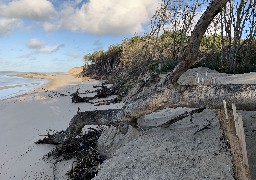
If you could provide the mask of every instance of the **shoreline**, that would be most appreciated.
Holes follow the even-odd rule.
[[[81,81],[81,79],[84,81],[88,81],[91,79],[88,77],[84,77],[82,78],[74,77],[81,72],[77,71],[74,73],[65,72],[61,73],[37,73],[31,72],[20,75],[19,77],[34,79],[42,79],[48,81],[42,87],[34,89],[37,91],[38,91],[43,88],[49,90],[56,90],[57,88],[71,84],[77,83]]]
[[[233,179],[233,164],[228,147],[222,147],[224,142],[222,138],[223,132],[214,110],[207,109],[203,112],[193,116],[193,121],[187,117],[167,128],[157,128],[146,131],[141,134],[134,129],[130,128],[125,135],[111,127],[100,137],[98,148],[103,152],[110,157],[101,164],[99,174],[93,179],[117,179],[125,176],[131,179],[139,177],[142,179],[144,177],[156,179],[164,179],[184,173],[180,167],[184,167],[188,171],[189,177],[193,175],[198,178],[209,177],[230,177],[226,179]],[[43,156],[50,152],[56,146],[48,145],[37,145],[33,143],[49,133],[52,134],[57,131],[65,130],[69,125],[70,121],[78,111],[88,111],[108,109],[120,109],[123,105],[122,103],[109,105],[97,106],[87,103],[72,103],[69,94],[74,92],[78,89],[82,92],[93,89],[93,85],[101,84],[98,80],[77,78],[72,75],[66,73],[57,75],[52,74],[48,76],[49,81],[43,88],[40,88],[28,94],[2,101],[0,101],[0,130],[1,134],[0,139],[1,148],[0,153],[0,179],[55,179],[68,179],[65,173],[72,168],[73,160],[65,161],[55,164],[55,159],[49,159],[43,160]],[[165,120],[175,115],[176,109],[167,108],[163,110],[154,112],[144,117],[145,124],[154,123]],[[244,74],[240,81],[244,83],[256,79],[256,75],[248,74]],[[201,130],[205,125],[211,121],[210,129]],[[237,76],[231,76],[230,79],[237,83]],[[145,171],[144,166],[152,168],[150,171]],[[219,77],[219,82],[223,83],[222,81],[225,77]],[[188,159],[192,155],[199,159]],[[67,94],[67,96],[60,96],[59,93]],[[204,151],[207,150],[211,152],[217,152],[212,154]],[[252,140],[247,138],[249,145]],[[187,157],[187,162],[181,159]],[[251,116],[246,112],[243,113],[247,116]],[[202,161],[207,164],[201,166]],[[187,83],[184,76],[183,82]],[[223,148],[227,151],[219,151]],[[172,166],[174,171],[170,173]],[[220,174],[218,169],[223,170]],[[46,78],[45,74],[40,76]],[[213,168],[204,169],[209,166]],[[128,167],[132,167],[133,172]],[[182,112],[186,110],[179,110]],[[252,117],[255,116],[253,112]],[[201,159],[202,154],[204,158]],[[110,137],[113,136],[114,140]]]
[[[43,135],[57,131],[65,130],[77,111],[78,107],[82,110],[93,110],[100,108],[86,103],[82,103],[75,104],[71,102],[71,96],[61,96],[56,92],[66,94],[75,92],[80,87],[81,91],[92,90],[94,85],[98,85],[99,81],[87,78],[77,78],[73,75],[69,74],[60,74],[58,75],[41,76],[41,77],[50,81],[41,88],[39,88],[31,92],[15,97],[3,100],[0,101],[0,133],[1,131],[0,142],[1,146],[0,153],[0,179],[53,179],[53,161],[41,159],[55,147],[51,145],[37,145],[33,143],[42,138],[41,135]],[[65,161],[56,166],[59,179],[69,179],[64,175],[72,166],[72,161]],[[102,106],[101,108],[107,108],[110,106]],[[112,107],[116,109],[120,107]],[[39,76],[34,77],[38,78]]]
[[[9,91],[11,92],[6,94],[8,95],[2,97],[2,99],[0,99],[0,102],[4,100],[8,100],[13,98],[20,97],[31,94],[41,92],[45,90],[55,90],[62,87],[67,85],[79,83],[83,81],[90,81],[90,77],[86,77],[80,78],[76,77],[81,71],[81,67],[77,67],[73,68],[67,72],[48,73],[38,72],[28,72],[19,74],[11,75],[13,76],[21,78],[39,80],[43,81],[40,83],[32,83],[30,84],[34,84],[35,87],[29,87],[26,89],[27,84],[8,85],[6,86],[0,87],[0,92],[1,90],[5,91]],[[24,89],[19,90],[15,91],[15,88],[23,88],[24,86]]]
[[[46,81],[48,81],[38,88],[34,89],[34,91],[38,92],[39,90],[43,88],[49,90],[54,90],[60,87],[65,86],[69,84],[80,82],[80,78],[81,79],[89,81],[90,79],[89,77],[81,78],[75,77],[80,73],[81,73],[83,68],[81,67],[76,67],[72,68],[66,72],[25,72],[20,74],[16,74],[15,76],[29,79],[41,79]]]

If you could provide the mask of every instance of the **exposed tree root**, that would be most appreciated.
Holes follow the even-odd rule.
[[[116,126],[119,124],[112,121],[113,117],[115,117],[118,113],[122,114],[122,110],[118,109],[111,109],[109,110],[98,110],[94,111],[78,112],[71,120],[68,128],[64,131],[58,132],[52,135],[49,135],[42,140],[37,141],[36,143],[53,144],[62,144],[71,139],[75,138],[76,136],[81,134],[82,130],[85,125],[112,125]]]
[[[80,180],[84,179],[89,180],[93,178],[97,175],[98,169],[99,164],[101,164],[105,158],[99,154],[97,147],[97,142],[102,132],[102,129],[96,129],[90,128],[89,131],[84,134],[84,135],[73,138],[66,141],[63,144],[58,146],[44,157],[46,159],[52,157],[57,160],[56,161],[56,162],[60,162],[64,160],[68,160],[73,158],[77,159],[74,167],[72,164],[72,168],[67,174],[70,178],[76,180]],[[54,172],[56,168],[56,163],[54,163]]]
[[[87,91],[84,93],[79,93],[79,89],[76,90],[76,92],[71,94],[72,98],[72,103],[93,103],[89,101],[92,100],[101,98],[105,98],[108,97],[112,95],[116,95],[116,91],[115,88],[108,88],[105,84],[104,86],[103,82],[101,86],[94,86],[92,87],[96,88],[100,87],[100,89],[97,89],[93,91]],[[114,98],[113,100],[109,100],[103,103],[116,103],[121,101],[121,96],[118,96],[118,98]],[[95,93],[96,91],[96,95],[92,97],[81,97],[80,94]],[[101,105],[101,103],[96,103],[99,105]]]
[[[204,111],[206,108],[199,108],[194,110],[193,110],[189,112],[187,111],[184,113],[172,119],[161,125],[160,126],[160,127],[164,127],[164,128],[168,127],[173,124],[185,118],[185,117],[189,117],[190,115],[190,118],[193,114],[198,113],[200,113]]]

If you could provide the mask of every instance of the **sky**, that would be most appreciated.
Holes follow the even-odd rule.
[[[76,66],[80,66],[84,65],[83,56],[98,50],[106,50],[109,45],[121,43],[124,38],[128,38],[134,35],[135,33],[142,34],[148,31],[150,20],[158,6],[159,0],[0,0],[0,71],[46,72],[64,72]]]

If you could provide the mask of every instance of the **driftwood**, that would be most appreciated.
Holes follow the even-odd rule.
[[[209,125],[210,126],[211,126],[211,122],[208,122],[208,124],[201,128],[197,130],[194,134],[194,135],[198,133],[207,129],[210,129]]]
[[[189,117],[190,115],[190,118],[193,114],[198,113],[204,112],[202,111],[206,109],[204,108],[199,108],[194,110],[193,110],[189,112],[187,111],[184,113],[172,119],[161,125],[160,126],[160,127],[164,127],[164,128],[168,127],[173,124],[185,118],[185,117]]]
[[[102,85],[98,86],[94,86],[92,87],[96,88],[100,87],[100,89],[97,89],[93,91],[87,91],[84,93],[80,93],[78,88],[76,91],[76,92],[71,94],[70,96],[72,96],[72,103],[90,103],[94,104],[93,103],[89,101],[96,99],[104,98],[108,97],[112,95],[116,95],[116,93],[115,88],[109,88],[102,83]],[[120,102],[121,100],[121,96],[118,96],[118,98],[115,98],[111,100],[106,100],[101,102],[97,102],[96,101],[97,105],[101,105]],[[95,93],[96,91],[96,95],[92,97],[81,97],[80,94],[82,94]]]
[[[111,109],[109,110],[100,110],[81,112],[77,112],[77,113],[71,120],[68,128],[64,131],[58,132],[52,135],[50,135],[46,137],[42,140],[37,141],[36,143],[43,144],[41,143],[48,144],[62,144],[67,141],[68,141],[73,138],[82,133],[82,128],[86,125],[112,125],[116,126],[121,125],[117,122],[113,122],[114,117],[118,118],[117,114],[121,114],[119,115],[122,116],[121,113],[122,114],[123,111],[119,109]]]
[[[64,131],[61,131],[54,134],[49,134],[49,133],[46,135],[38,135],[41,136],[47,136],[43,139],[39,139],[39,140],[34,143],[36,144],[50,144],[57,145],[61,144],[61,141],[55,141],[56,137],[56,134],[58,134],[60,136],[64,134]]]
[[[82,103],[86,102],[87,103],[92,103],[89,101],[95,99],[95,97],[83,97],[79,96],[79,92],[78,89],[75,93],[71,94],[72,98],[72,103]]]
[[[108,88],[105,84],[104,86],[103,82],[101,86],[94,86],[94,88],[99,87],[101,88],[99,89],[97,89],[96,91],[97,95],[96,93],[96,98],[105,98],[112,95],[116,95],[116,91],[115,88],[112,87]]]
[[[94,106],[107,105],[118,103],[120,103],[122,100],[121,96],[118,96],[114,98],[109,100],[103,100],[95,102],[94,101]]]

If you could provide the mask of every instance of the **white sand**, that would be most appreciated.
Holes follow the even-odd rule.
[[[130,179],[147,180],[177,180],[212,179],[210,180],[220,179],[224,180],[233,179],[232,163],[230,154],[227,150],[226,144],[221,139],[223,132],[220,128],[219,122],[215,117],[214,111],[206,109],[203,113],[195,114],[191,123],[188,117],[172,125],[168,128],[157,128],[146,131],[139,135],[136,131],[132,131],[131,126],[125,137],[120,133],[112,128],[106,130],[99,140],[99,150],[106,155],[111,157],[102,164],[99,173],[94,179],[97,180],[126,180]],[[256,73],[251,73],[240,75],[230,75],[211,70],[207,68],[197,68],[187,71],[179,80],[179,84],[189,84],[188,77],[196,77],[197,75],[202,78],[216,78],[216,83],[227,84],[256,84]],[[172,109],[168,108],[145,116],[139,120],[139,124],[144,127],[158,125],[165,122],[174,116],[190,109],[182,108]],[[254,147],[256,141],[252,138],[247,138],[249,158],[256,159]],[[256,125],[256,121],[250,122],[251,127],[248,131],[256,137],[255,129]],[[195,134],[193,133],[211,121],[210,128]],[[244,112],[243,116],[248,116],[249,112]],[[249,162],[250,165],[255,162]],[[252,169],[256,165],[252,165]]]
[[[190,84],[189,81],[189,77],[194,78],[194,83],[197,84],[197,80],[196,79],[197,75],[198,75],[200,83],[198,84],[202,84],[202,77],[204,80],[204,82],[208,80],[211,81],[209,80],[215,79],[215,83],[218,84],[256,84],[256,72],[247,73],[243,74],[237,74],[235,75],[223,73],[218,73],[217,71],[209,69],[210,68],[200,67],[198,68],[190,69],[181,76],[178,82],[181,84]]]
[[[128,132],[126,139],[123,139],[121,134],[117,132],[113,133],[113,128],[103,134],[99,140],[100,150],[104,151],[104,146],[110,144],[113,146],[127,140],[128,136],[133,136],[130,141],[122,146],[117,148],[115,152],[111,148],[112,157],[103,163],[98,174],[94,179],[95,180],[166,180],[184,180],[207,179],[214,180],[218,179],[227,180],[233,180],[232,162],[230,154],[225,147],[225,142],[220,140],[223,134],[218,121],[215,117],[214,111],[210,110],[206,110],[199,114],[195,114],[191,122],[189,117],[172,125],[168,128],[157,128],[144,132],[141,136],[134,137],[132,133]],[[211,122],[210,128],[196,133],[200,129],[209,123]],[[172,111],[178,111],[174,109],[169,109],[164,112],[167,115],[172,116]],[[146,118],[150,121],[150,116]],[[121,142],[117,142],[119,138]],[[159,114],[154,114],[159,117]]]
[[[47,130],[51,129],[50,134],[54,130],[58,131],[66,129],[72,117],[76,114],[78,107],[80,107],[81,111],[107,108],[110,106],[101,106],[99,107],[86,103],[77,104],[71,103],[71,96],[54,96],[55,93],[49,91],[44,93],[42,90],[38,90],[30,94],[6,100],[0,101],[0,160],[0,180],[13,179],[21,180],[22,179],[46,179],[53,180],[53,170],[52,163],[42,160],[43,156],[52,150],[54,146],[48,145],[37,145],[33,143],[43,137],[38,135],[47,135]],[[53,79],[47,89],[53,90],[57,88],[57,92],[66,94],[75,92],[77,88],[81,88],[80,92],[90,89],[91,91],[93,89],[93,85],[99,84],[99,82],[94,80],[88,80],[83,81],[70,75],[65,74],[61,75],[47,75]],[[64,175],[70,167],[70,162],[63,162],[57,165],[56,177],[62,177],[58,179],[67,179]],[[115,105],[111,108],[119,108],[123,105]]]
[[[208,110],[194,116],[192,124],[187,118],[167,128],[157,128],[142,133],[130,128],[126,135],[122,135],[117,133],[111,128],[102,135],[100,139],[100,149],[113,157],[103,163],[96,180],[119,179],[117,180],[130,179],[151,180],[166,179],[232,179],[231,158],[229,153],[222,150],[222,145],[220,139],[222,132],[216,119],[215,119],[212,111]],[[66,129],[71,119],[76,113],[78,107],[83,111],[88,110],[109,108],[109,106],[104,106],[96,107],[92,105],[84,103],[80,104],[71,104],[71,97],[54,96],[54,93],[38,91],[27,95],[7,100],[0,101],[0,176],[0,180],[13,179],[40,179],[53,179],[53,171],[52,162],[42,161],[42,157],[54,147],[50,145],[35,145],[34,142],[43,137],[38,136],[46,134],[49,129],[58,131]],[[92,89],[92,85],[100,82],[92,80],[83,82],[81,79],[75,79],[70,75],[49,75],[47,78],[53,81],[47,88],[52,90],[58,88],[56,91],[66,94],[68,91],[73,92],[81,86],[81,92],[88,89]],[[218,82],[223,83],[227,82],[232,83],[255,83],[256,75],[252,73],[241,76],[240,75],[232,76],[211,71],[213,72],[208,72],[208,76],[219,77]],[[173,116],[173,112],[180,113],[181,109],[167,109],[162,112],[157,112],[147,116],[148,117],[140,121],[141,124],[165,122],[168,117]],[[66,179],[65,173],[70,167],[70,161],[57,164],[56,177],[59,179]],[[210,121],[212,122],[210,128],[200,132],[194,135],[195,131]],[[123,104],[118,104],[110,108],[120,108]],[[194,76],[197,72],[189,70],[192,72],[189,76]],[[202,76],[206,72],[201,72]],[[185,83],[185,79],[180,79]],[[47,95],[51,94],[52,98]]]

